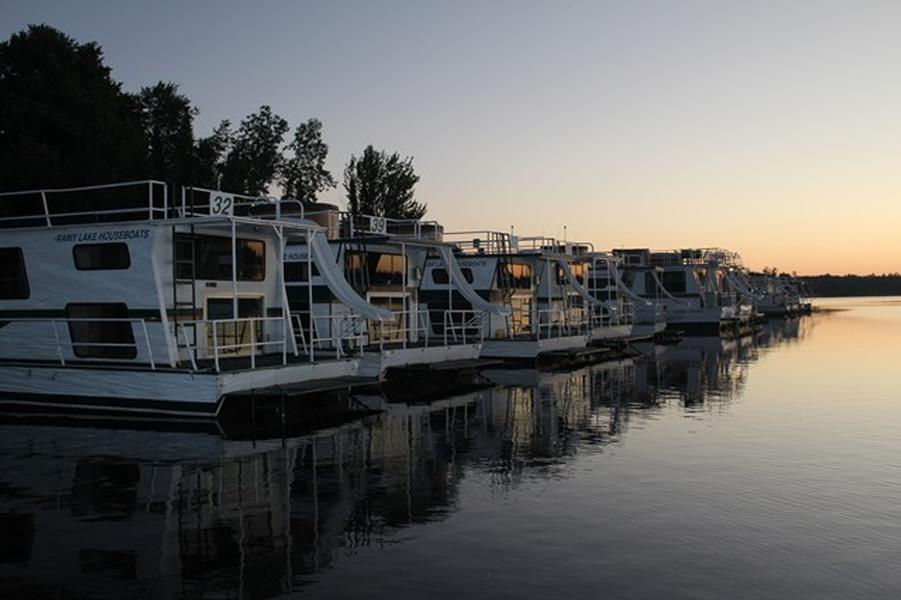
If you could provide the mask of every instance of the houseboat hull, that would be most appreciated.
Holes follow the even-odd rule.
[[[43,408],[76,412],[102,412],[211,417],[217,415],[224,397],[272,387],[357,376],[360,359],[346,359],[224,372],[195,372],[173,369],[141,369],[127,368],[26,365],[0,365],[0,406]]]
[[[549,352],[555,352],[580,349],[589,346],[589,335],[575,335],[573,336],[563,336],[537,340],[533,339],[499,339],[485,340],[481,353],[481,357],[520,360],[524,359],[535,360],[542,354]]]
[[[358,376],[382,379],[389,371],[425,365],[437,365],[460,361],[478,360],[482,352],[482,344],[478,343],[466,344],[409,347],[365,352],[359,368]]]
[[[614,325],[605,327],[593,328],[590,337],[592,343],[597,344],[601,344],[608,342],[623,341],[628,339],[632,336],[633,326],[625,324],[623,325]]]

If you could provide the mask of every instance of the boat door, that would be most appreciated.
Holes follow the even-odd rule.
[[[254,347],[261,348],[260,344],[263,340],[263,332],[262,321],[241,320],[264,316],[264,295],[240,295],[238,299],[238,320],[234,320],[233,296],[207,297],[205,307],[205,320],[209,321],[224,320],[207,327],[207,357],[213,357],[216,353],[213,346],[218,346],[218,356],[249,356]]]

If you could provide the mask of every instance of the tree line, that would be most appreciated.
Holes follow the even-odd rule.
[[[284,196],[314,203],[319,193],[337,187],[338,183],[325,166],[329,148],[322,138],[322,122],[313,117],[291,129],[287,120],[265,105],[236,123],[224,119],[206,136],[195,135],[194,123],[199,111],[172,81],[142,87],[136,94],[124,91],[105,63],[101,47],[95,42],[81,43],[49,25],[33,25],[0,43],[0,191],[85,185],[139,179],[155,179],[175,185],[190,185],[251,195],[266,195],[274,184],[280,187]],[[422,218],[427,206],[415,200],[415,186],[420,180],[413,167],[413,159],[367,146],[358,157],[352,155],[343,172],[343,185],[351,212],[399,218]]]

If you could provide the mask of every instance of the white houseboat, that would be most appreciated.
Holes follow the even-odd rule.
[[[649,254],[649,265],[662,267],[661,279],[666,310],[667,328],[688,334],[717,335],[738,335],[750,331],[754,312],[752,305],[731,287],[730,271],[739,265],[737,255],[721,249],[684,249],[671,251],[656,251]]]
[[[463,276],[481,299],[499,308],[483,320],[484,339],[482,357],[534,360],[547,353],[585,349],[590,340],[590,312],[587,307],[600,304],[579,281],[585,275],[586,265],[563,251],[555,240],[547,238],[520,238],[500,232],[457,232],[445,234],[444,240],[455,243],[459,270],[455,277]],[[440,310],[473,309],[472,300],[455,291],[445,266],[437,258],[427,261],[420,291],[420,301],[428,306],[429,311]]]
[[[613,249],[613,254],[621,260],[618,264],[620,290],[633,301],[634,311],[632,338],[636,340],[652,338],[662,335],[667,326],[665,297],[667,293],[660,280],[663,271],[661,267],[650,266],[650,251],[646,249]],[[675,297],[669,296],[675,301]]]
[[[359,300],[330,255],[323,228],[306,220],[281,218],[282,207],[295,204],[185,187],[173,202],[166,185],[156,180],[89,187],[5,193],[0,201],[0,402],[19,405],[48,404],[57,408],[197,415],[216,415],[225,396],[276,385],[307,385],[318,381],[358,377],[364,340],[352,328],[332,330],[328,345],[310,337],[290,318],[282,258],[288,245],[298,240],[315,249],[307,261],[318,269],[331,294],[349,303],[348,318],[390,323],[392,312]]]
[[[474,291],[455,258],[452,245],[442,242],[443,228],[436,222],[401,220],[342,212],[335,207],[321,205],[305,214],[310,219],[328,225],[330,247],[340,270],[361,301],[393,315],[392,321],[362,319],[350,326],[356,334],[363,337],[363,352],[359,375],[378,376],[390,370],[429,365],[437,369],[474,363],[482,352],[485,319],[504,314],[504,308],[485,301]],[[333,329],[351,325],[353,307],[332,294],[322,274],[309,261],[306,242],[287,245],[285,257],[288,298],[297,327],[306,330],[316,339],[330,338]],[[440,278],[466,302],[441,308],[426,305],[420,297],[427,263],[435,265],[428,276]]]
[[[642,299],[637,299],[622,285],[620,258],[612,254],[592,251],[584,254],[587,267],[587,275],[586,287],[591,295],[602,303],[592,306],[591,342],[598,343],[622,341],[645,337],[644,333],[638,330],[639,324],[636,318],[636,311],[643,308],[647,302]]]

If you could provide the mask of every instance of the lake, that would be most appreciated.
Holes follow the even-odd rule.
[[[573,598],[901,598],[901,404],[897,346],[901,340],[901,298],[825,299],[814,304],[836,311],[765,323],[756,335],[739,340],[688,338],[678,344],[637,346],[641,356],[567,372],[540,372],[530,369],[488,369],[478,383],[446,397],[399,402],[372,389],[302,408],[288,426],[272,426],[273,416],[211,432],[148,422],[127,424],[5,417],[0,429],[0,595],[5,598],[460,598],[568,597]],[[358,410],[351,419],[333,406]]]

